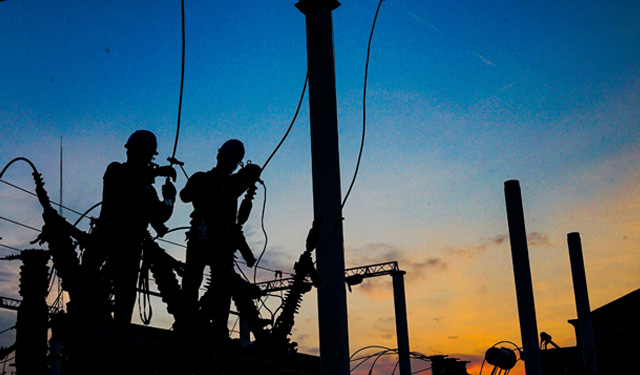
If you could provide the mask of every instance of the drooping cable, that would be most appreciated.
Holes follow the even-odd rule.
[[[253,283],[256,284],[257,271],[259,267],[259,264],[263,256],[266,251],[268,242],[268,236],[264,224],[264,219],[266,210],[267,196],[267,191],[266,184],[260,180],[260,182],[264,189],[264,195],[262,211],[261,216],[261,228],[263,232],[265,238],[265,242],[262,250],[258,258],[254,267]]]
[[[76,221],[73,225],[75,228],[81,220],[90,212],[102,204],[102,202],[98,202],[92,206],[82,214],[81,215]]]
[[[382,346],[373,345],[371,346],[366,346],[358,350],[351,355],[350,360],[352,364],[358,362],[355,366],[350,368],[350,372],[352,372],[369,360],[374,359],[373,363],[370,368],[368,373],[372,375],[376,362],[383,356],[394,355],[399,355],[400,353],[399,349],[393,349]],[[408,352],[410,358],[427,362],[431,362],[430,358],[424,354],[417,352]],[[361,357],[353,358],[359,353],[367,349],[371,349],[374,348],[381,348],[382,350],[373,354]],[[430,370],[431,366],[426,368],[411,373],[415,374]],[[393,371],[395,372],[399,364],[399,360],[395,366]]]
[[[364,148],[366,128],[366,98],[367,90],[368,72],[372,39],[380,8],[384,0],[380,0],[377,7],[368,42],[367,53],[366,57],[364,78],[363,95],[363,117],[362,132],[361,143],[357,160],[356,166],[352,180],[341,205],[341,210],[343,209],[352,190],[356,180],[358,173]]]
[[[265,162],[262,167],[263,171],[269,163],[272,158],[276,153],[284,142],[288,136],[296,120],[300,110],[305,94],[308,83],[309,77],[308,72],[307,72],[301,95],[295,112],[292,120],[287,130],[282,138],[276,147],[272,152]]]
[[[24,157],[19,157],[12,159],[0,172],[0,178],[2,178],[2,177],[8,168],[14,163],[18,161],[23,161],[29,164],[32,169],[34,173],[37,173],[37,170],[34,164],[28,159]]]
[[[179,136],[181,125],[181,117],[183,97],[184,84],[185,62],[186,47],[185,18],[185,4],[184,0],[181,1],[182,40],[181,70],[181,76],[179,98],[178,111],[176,133],[172,154],[170,161],[175,159],[178,144]],[[183,168],[183,172],[186,174]]]

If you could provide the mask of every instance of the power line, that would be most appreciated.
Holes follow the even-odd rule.
[[[0,243],[0,247],[2,247],[16,251],[21,252],[22,252],[22,250],[17,248],[13,247]]]
[[[176,246],[184,248],[188,247],[187,246],[171,241],[160,238],[157,238],[156,240],[170,244]]]
[[[308,83],[309,76],[307,72],[301,95],[293,118],[288,128],[283,137],[278,144],[271,154],[267,159],[262,168],[264,170],[272,158],[276,153],[288,136],[296,120],[300,110],[305,94]]]
[[[352,180],[343,200],[341,207],[341,211],[343,209],[354,185],[359,169],[363,152],[364,144],[365,140],[366,122],[366,99],[367,87],[368,71],[371,47],[373,34],[375,27],[379,11],[382,4],[384,0],[380,0],[375,14],[369,38],[368,43],[366,59],[365,66],[364,83],[363,90],[363,116],[362,135],[360,148],[357,161],[356,166]]]
[[[19,222],[2,216],[0,216],[0,220],[1,219],[19,226],[29,229],[39,232],[43,232],[41,230],[30,226]]]
[[[181,1],[182,17],[182,54],[181,77],[179,98],[178,113],[176,134],[171,160],[175,160],[175,156],[177,149],[181,123],[181,116],[183,97],[184,80],[185,66],[185,52],[186,48],[185,25],[185,5],[184,0]]]
[[[28,190],[16,185],[6,181],[2,179],[0,179],[0,183],[1,182],[18,190],[22,191],[35,197],[38,195]],[[52,204],[58,206],[62,208],[78,215],[82,215],[82,213],[67,207],[59,203],[52,201],[51,202]]]

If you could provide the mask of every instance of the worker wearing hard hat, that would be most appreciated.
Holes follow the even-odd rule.
[[[119,323],[130,323],[136,297],[136,289],[142,253],[142,242],[148,231],[148,225],[152,226],[158,235],[162,236],[168,230],[164,224],[171,217],[176,196],[176,189],[168,177],[162,187],[163,200],[160,200],[153,185],[155,177],[160,176],[170,177],[175,181],[177,172],[170,166],[159,167],[151,162],[157,153],[157,137],[149,130],[136,130],[128,139],[125,145],[127,157],[125,163],[113,162],[107,167],[103,180],[103,193],[102,206],[94,235],[94,245],[86,251],[83,257],[83,267],[87,273],[98,268],[104,263],[108,279],[112,280],[115,299],[114,320]]]
[[[237,306],[239,302],[237,297],[239,276],[234,272],[234,254],[244,240],[241,228],[237,221],[238,209],[238,198],[259,180],[261,168],[254,164],[246,164],[236,173],[232,173],[241,165],[245,152],[243,143],[235,138],[227,141],[218,149],[216,166],[207,172],[198,172],[192,175],[180,193],[181,200],[186,203],[192,203],[194,209],[191,215],[191,228],[187,234],[188,240],[185,271],[182,281],[182,290],[185,306],[191,314],[197,313],[198,309],[199,291],[205,266],[209,264],[212,279],[207,294],[215,293],[215,308],[209,311],[204,311],[197,316],[212,321],[214,335],[228,336],[227,324],[232,294]],[[255,260],[250,251],[241,252],[248,265],[252,266]],[[256,308],[248,305],[238,306],[239,310]]]

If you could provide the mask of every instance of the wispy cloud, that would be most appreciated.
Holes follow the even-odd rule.
[[[495,248],[504,244],[507,243],[509,238],[507,234],[502,234],[486,239],[482,239],[481,244],[459,248],[449,247],[449,253],[451,254],[458,255],[473,256],[484,252],[490,249]],[[538,232],[532,232],[527,237],[527,242],[528,246],[547,246],[551,245],[548,235]]]
[[[450,248],[450,253],[458,255],[467,255],[472,256],[476,254],[484,252],[488,249],[496,247],[501,245],[508,239],[508,235],[498,235],[491,238],[485,239],[478,245],[471,246],[463,248]]]
[[[487,65],[490,66],[495,66],[495,64],[493,62],[482,55],[474,51],[470,51],[470,53],[478,58]]]
[[[437,32],[441,32],[439,28],[433,24],[425,20],[417,15],[413,13],[409,13],[410,18],[411,17],[420,23],[432,29]]]

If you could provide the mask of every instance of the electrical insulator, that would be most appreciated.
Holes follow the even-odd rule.
[[[238,222],[241,226],[247,221],[252,208],[252,201],[255,195],[257,188],[254,184],[247,191],[238,211]]]
[[[486,351],[485,356],[486,361],[490,364],[498,367],[504,370],[509,370],[514,367],[517,361],[516,355],[513,351],[506,348],[501,348],[491,347]]]

